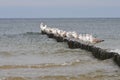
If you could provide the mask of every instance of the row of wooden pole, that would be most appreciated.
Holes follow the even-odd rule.
[[[65,38],[57,36],[56,36],[53,34],[49,34],[45,32],[41,31],[42,34],[46,34],[49,38],[53,38],[58,42],[66,42],[67,43],[69,48],[74,49],[80,48],[81,49],[91,52],[95,58],[97,58],[101,60],[104,60],[112,58],[120,67],[120,55],[119,54],[115,52],[111,52],[101,48],[95,46],[90,44],[85,43],[72,39]]]

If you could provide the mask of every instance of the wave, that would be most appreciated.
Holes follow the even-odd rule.
[[[12,56],[12,53],[7,51],[0,51],[0,56],[9,57],[7,56]]]
[[[49,75],[47,75],[45,76],[32,77],[28,77],[16,76],[12,76],[4,77],[0,78],[2,80],[96,80],[96,76],[94,77],[87,76],[85,75],[80,75],[76,76],[72,75],[74,76],[68,75],[51,75],[53,76]],[[102,76],[101,75],[101,77],[102,77]]]
[[[39,32],[28,32],[20,34],[21,35],[41,35],[41,33]]]
[[[41,68],[47,68],[60,67],[68,66],[72,66],[76,65],[80,63],[80,60],[76,60],[72,62],[65,62],[60,64],[52,63],[48,63],[40,64],[26,65],[2,65],[1,64],[0,69],[13,69],[26,68],[36,68],[34,69]]]
[[[13,36],[17,35],[15,36],[22,35],[41,35],[41,33],[39,32],[25,32],[21,33],[13,33],[9,34],[9,33],[4,34],[0,34],[0,36],[12,36],[13,34]]]
[[[110,50],[110,52],[114,52],[120,54],[120,49],[114,49]]]
[[[8,38],[12,38],[16,37],[14,38],[18,37],[31,36],[41,36],[41,33],[39,32],[26,32],[24,33],[20,33],[8,34],[4,34],[0,35],[0,38],[6,38],[4,37]]]

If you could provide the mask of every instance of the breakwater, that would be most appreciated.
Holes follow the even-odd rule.
[[[68,33],[63,34],[62,32],[58,32],[58,34],[56,30],[56,32],[52,31],[52,28],[48,28],[44,26],[42,26],[41,29],[41,34],[46,35],[50,38],[52,38],[56,40],[58,42],[66,42],[67,43],[69,48],[72,49],[77,49],[78,48],[91,52],[95,58],[102,60],[108,59],[112,58],[116,64],[117,63],[120,67],[120,57],[119,53],[107,50],[108,49],[103,49],[94,45],[94,41],[92,44],[92,42],[88,42],[85,40],[80,40],[74,37],[75,36],[70,37],[66,36],[67,34]],[[103,41],[105,40],[97,40],[96,43],[98,43]]]

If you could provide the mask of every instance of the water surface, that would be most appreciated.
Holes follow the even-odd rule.
[[[3,80],[81,80],[116,80],[120,79],[120,70],[118,66],[114,63],[112,59],[110,59],[102,61],[97,59],[93,57],[91,53],[80,49],[69,49],[66,43],[59,43],[54,40],[49,38],[45,35],[41,35],[40,32],[39,26],[41,22],[45,23],[46,24],[50,27],[56,27],[63,30],[68,31],[75,31],[78,33],[87,33],[92,34],[97,37],[101,39],[102,39],[106,40],[102,43],[95,45],[106,49],[117,49],[119,52],[120,46],[120,31],[119,33],[120,27],[120,19],[118,18],[93,18],[95,19],[89,18],[83,18],[65,19],[59,18],[61,19],[0,19],[0,79]]]

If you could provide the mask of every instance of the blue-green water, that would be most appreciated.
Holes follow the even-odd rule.
[[[50,27],[54,27],[67,31],[75,31],[78,33],[87,33],[92,34],[97,37],[106,40],[103,42],[95,45],[106,49],[112,50],[110,49],[117,49],[119,52],[120,46],[120,19],[118,18],[84,18],[65,19],[61,18],[59,19],[55,18],[57,19],[0,19],[0,78],[2,79],[6,79],[10,80],[15,78],[18,77],[26,79],[31,79],[36,80],[34,79],[43,80],[51,80],[53,79],[58,80],[58,78],[61,80],[69,80],[73,77],[77,80],[81,79],[86,80],[87,80],[88,77],[90,80],[116,80],[120,79],[120,71],[118,66],[114,63],[112,59],[101,61],[93,57],[91,53],[80,49],[75,49],[73,50],[69,49],[66,43],[57,43],[54,39],[50,39],[45,35],[41,35],[39,26],[41,22],[48,25]]]

